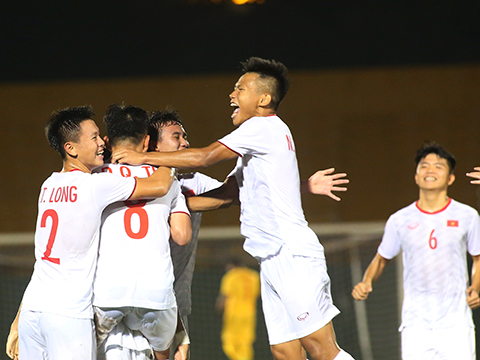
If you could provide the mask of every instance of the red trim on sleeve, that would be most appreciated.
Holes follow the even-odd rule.
[[[195,196],[195,194],[194,190],[190,189],[191,190],[184,191],[183,194],[186,198],[190,197]]]
[[[171,214],[182,213],[188,215],[190,217],[192,216],[188,213],[183,211],[174,211],[176,212],[172,212]]]
[[[415,203],[418,210],[422,212],[423,213],[427,214],[431,214],[431,215],[439,213],[445,210],[451,203],[452,199],[450,197],[449,200],[445,207],[437,211],[433,212],[429,212],[421,209],[418,204],[418,201]]]
[[[135,180],[135,185],[132,192],[128,198],[126,199],[129,200],[131,198],[135,191],[137,186],[137,179],[136,177],[132,178]]]
[[[237,152],[229,147],[220,141],[218,139],[217,142],[218,142],[224,146],[228,149],[235,153],[236,154],[241,157],[243,157],[243,155]]]

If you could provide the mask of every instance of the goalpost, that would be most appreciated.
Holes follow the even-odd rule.
[[[324,223],[310,224],[311,228],[316,232],[325,249],[334,303],[342,312],[333,320],[338,342],[344,349],[352,354],[356,360],[400,360],[400,337],[397,330],[400,323],[400,311],[403,295],[401,256],[397,256],[385,269],[383,274],[375,285],[375,291],[371,293],[367,301],[355,302],[351,296],[352,287],[360,281],[366,268],[373,257],[383,234],[385,221],[373,222]],[[242,249],[243,240],[238,226],[227,227],[202,227],[200,231],[196,266],[192,288],[193,307],[192,314],[189,318],[192,342],[192,357],[199,359],[226,359],[222,351],[220,342],[221,316],[214,311],[214,303],[218,292],[226,258],[239,255],[249,267],[258,268],[257,262]],[[0,329],[0,339],[6,339],[9,329],[32,271],[34,262],[33,245],[34,233],[0,233],[0,312],[1,316]],[[255,345],[255,360],[271,359],[261,306],[258,309],[257,339]]]

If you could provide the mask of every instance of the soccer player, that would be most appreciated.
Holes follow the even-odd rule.
[[[228,178],[224,184],[199,172],[177,174],[183,193],[186,197],[191,211],[192,229],[192,240],[188,245],[180,246],[170,240],[170,245],[175,277],[174,287],[183,330],[175,336],[170,353],[182,360],[189,357],[188,316],[191,312],[191,287],[195,265],[195,261],[199,230],[201,221],[202,211],[211,210],[227,207],[233,203],[238,203],[238,186],[231,186],[231,181],[236,182],[234,177]],[[183,121],[177,112],[172,109],[152,112],[150,118],[150,151],[166,152],[186,149],[190,146],[183,125]],[[308,181],[302,182],[302,192],[327,195],[337,201],[341,199],[331,191],[346,191],[346,188],[338,185],[348,184],[348,180],[344,178],[346,174],[333,174],[334,168],[316,172]],[[110,338],[110,343],[121,344],[120,340],[125,340],[128,334],[121,337]],[[123,343],[134,343],[129,339]]]
[[[182,336],[177,335],[171,348],[171,354],[180,353],[185,358],[189,357],[188,317],[191,313],[191,287],[195,265],[195,260],[202,212],[191,212],[192,232],[192,239],[187,245],[181,246],[170,239],[170,247],[175,276],[174,287],[177,302],[178,310],[183,328]],[[163,111],[153,111],[150,116],[150,151],[167,152],[181,150],[188,148],[189,144],[186,133],[183,127],[182,119],[174,109],[167,109]],[[177,174],[183,194],[188,198],[214,189],[222,186],[222,182],[200,173],[196,172],[185,174]],[[230,200],[224,198],[223,205],[217,204],[217,207],[223,207],[231,204]]]
[[[170,255],[169,238],[181,246],[186,245],[191,239],[191,226],[189,212],[176,179],[167,194],[161,198],[131,202],[117,202],[108,206],[103,212],[100,233],[100,244],[98,261],[94,284],[94,296],[93,303],[95,307],[97,331],[102,337],[107,335],[120,320],[131,330],[139,330],[148,340],[154,352],[156,359],[166,359],[177,325],[177,308],[173,286],[173,267]],[[104,116],[108,140],[113,150],[124,148],[130,148],[139,151],[147,151],[149,142],[149,119],[146,111],[135,106],[111,105]],[[113,164],[107,164],[95,171],[112,173],[127,177],[148,177],[156,171],[152,166],[133,166]]]
[[[479,307],[480,273],[477,269],[480,257],[480,219],[476,210],[447,196],[448,187],[456,180],[453,173],[456,161],[452,155],[436,143],[429,143],[418,150],[415,158],[416,166],[415,181],[419,189],[419,199],[413,203],[391,215],[386,224],[383,238],[377,253],[368,267],[361,282],[354,287],[352,294],[355,300],[365,300],[373,289],[373,284],[382,273],[385,265],[401,251],[403,252],[404,277],[404,297],[402,313],[402,322],[400,328],[402,344],[402,360],[427,360],[431,359],[462,360],[475,360],[475,336],[471,309]],[[467,251],[473,256],[472,283],[468,286]]]
[[[255,333],[257,310],[257,300],[260,293],[260,278],[258,272],[245,266],[239,259],[235,258],[229,261],[226,266],[226,272],[221,281],[220,292],[216,302],[216,310],[223,313],[223,324],[221,336],[222,346],[224,352],[230,360],[253,360],[254,356],[253,344],[255,340]]]
[[[18,329],[19,359],[96,359],[96,345],[93,318],[92,299],[93,281],[97,257],[101,215],[104,208],[112,202],[164,196],[169,190],[174,178],[173,170],[160,167],[151,177],[143,179],[127,178],[110,174],[91,174],[93,169],[103,164],[104,142],[100,136],[98,127],[92,119],[94,112],[90,106],[57,110],[52,116],[45,129],[48,142],[62,157],[64,169],[51,175],[42,185],[38,202],[38,216],[35,235],[35,265],[31,280],[25,291],[19,313],[14,321],[7,352],[12,359],[17,356],[14,344]]]
[[[230,105],[235,108],[232,115],[233,123],[238,128],[218,141],[204,148],[165,153],[140,153],[124,150],[113,153],[112,161],[134,164],[148,163],[154,165],[166,164],[180,168],[197,168],[206,167],[225,160],[237,159],[237,164],[231,175],[235,177],[239,192],[241,211],[241,232],[245,238],[244,249],[259,260],[261,266],[262,300],[271,349],[275,359],[301,359],[300,345],[304,347],[314,360],[351,359],[350,355],[337,346],[331,320],[340,312],[332,303],[330,292],[330,280],[327,273],[323,247],[314,232],[308,227],[301,205],[299,174],[293,138],[287,125],[276,115],[276,111],[289,86],[288,71],[284,65],[279,62],[252,57],[243,64],[244,73],[238,80],[230,97]]]

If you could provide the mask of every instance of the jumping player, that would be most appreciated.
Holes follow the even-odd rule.
[[[438,144],[430,143],[419,149],[415,157],[416,167],[415,181],[419,189],[419,199],[413,203],[391,215],[386,224],[383,238],[377,253],[368,267],[361,282],[354,287],[352,294],[355,300],[365,300],[373,289],[373,284],[382,273],[385,265],[401,251],[403,252],[404,277],[404,296],[401,327],[402,360],[431,360],[435,359],[458,360],[475,360],[475,335],[471,309],[479,307],[480,271],[477,271],[480,257],[480,219],[476,210],[447,196],[448,187],[456,180],[453,172],[456,162],[455,158]],[[466,255],[468,251],[473,257],[472,279],[469,287]]]
[[[300,345],[306,349],[314,360],[351,359],[350,355],[337,346],[331,321],[339,312],[332,302],[330,292],[330,281],[327,273],[323,248],[315,234],[308,226],[303,213],[300,196],[300,182],[293,138],[286,124],[276,115],[276,111],[289,86],[287,67],[279,62],[250,57],[244,64],[244,73],[237,82],[230,96],[230,103],[234,110],[232,117],[234,125],[239,128],[206,148],[190,149],[168,153],[138,153],[126,150],[114,152],[112,160],[132,164],[148,163],[153,165],[166,164],[181,168],[195,168],[206,167],[225,160],[238,159],[236,168],[232,172],[240,192],[241,214],[241,231],[245,238],[244,249],[260,261],[261,271],[263,308],[272,351],[275,359],[301,359]]]
[[[19,355],[20,360],[35,359],[95,359],[96,353],[92,303],[92,287],[97,257],[101,213],[106,206],[114,202],[143,198],[160,197],[166,195],[174,179],[173,172],[170,168],[159,168],[151,177],[144,179],[126,178],[110,174],[91,174],[93,169],[103,164],[104,142],[100,136],[98,127],[92,119],[94,112],[90,106],[62,109],[53,114],[45,129],[48,142],[62,157],[64,169],[51,175],[42,185],[38,203],[39,209],[35,235],[35,253],[36,261],[31,280],[25,291],[19,313],[12,326],[11,341],[7,351],[12,358],[16,357],[15,334],[18,325]]]
[[[94,284],[94,298],[93,303],[95,307],[97,331],[103,339],[121,320],[130,330],[139,330],[148,340],[154,352],[156,359],[168,359],[168,351],[177,326],[177,308],[173,286],[174,276],[169,244],[170,234],[173,241],[180,246],[186,245],[191,239],[191,226],[189,212],[176,179],[167,194],[161,198],[131,202],[117,202],[108,206],[103,212],[100,239],[99,257]],[[148,128],[149,120],[147,112],[135,106],[111,105],[106,112],[104,119],[108,140],[113,150],[124,148],[130,148],[139,151],[147,151],[149,142]],[[95,171],[112,173],[127,177],[148,177],[156,171],[153,166],[135,166],[108,164]]]
[[[170,240],[170,245],[175,277],[174,286],[178,307],[183,327],[183,331],[177,334],[172,345],[170,354],[174,354],[175,358],[184,359],[189,358],[188,316],[191,312],[191,287],[195,265],[195,261],[199,230],[201,221],[202,211],[212,210],[227,207],[233,203],[238,203],[238,188],[235,177],[229,177],[224,184],[199,172],[181,173],[177,175],[191,212],[192,228],[192,241],[183,247]],[[152,112],[150,118],[150,151],[166,152],[186,149],[190,146],[183,125],[183,121],[177,112],[172,109]],[[302,193],[307,192],[326,195],[339,202],[340,198],[332,193],[332,191],[346,191],[345,187],[338,186],[349,183],[345,173],[333,174],[334,168],[318,171],[307,181],[303,181],[301,185]],[[130,336],[129,340],[125,331],[123,336],[115,335],[115,338],[109,338],[110,343],[117,345],[126,344],[143,344],[138,337]],[[143,345],[136,346],[131,353],[135,355]],[[135,337],[138,341],[132,341]]]

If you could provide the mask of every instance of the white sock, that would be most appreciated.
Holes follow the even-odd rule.
[[[343,350],[340,350],[340,351],[334,359],[335,360],[355,360],[352,356]]]

